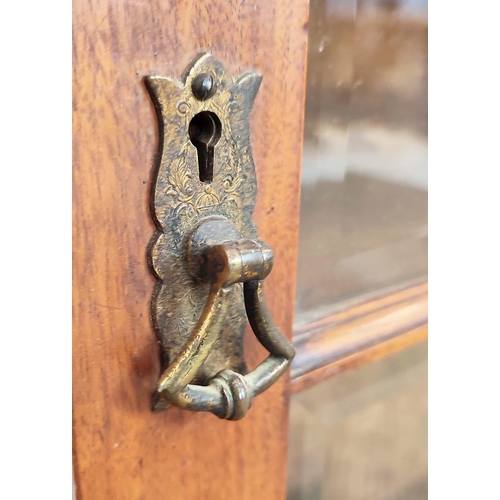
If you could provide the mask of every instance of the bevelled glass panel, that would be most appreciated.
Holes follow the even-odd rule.
[[[304,151],[303,159],[296,316],[298,323],[310,314],[326,313],[339,302],[425,277],[427,272],[427,1],[418,0],[311,0]]]
[[[428,406],[427,343],[423,343],[358,369],[344,373],[291,397],[288,467],[288,500],[427,500],[428,456],[428,429],[427,410]]]

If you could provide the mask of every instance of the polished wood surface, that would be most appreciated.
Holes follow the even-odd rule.
[[[260,236],[270,244],[276,256],[274,269],[266,283],[267,303],[276,323],[290,338],[292,325],[299,203],[305,53],[307,29],[307,1],[294,2],[293,10],[285,0],[245,2],[189,2],[78,0],[74,1],[73,96],[74,169],[73,346],[73,397],[74,471],[78,500],[177,499],[276,499],[285,498],[288,403],[286,376],[255,401],[248,415],[241,422],[225,422],[209,414],[191,413],[173,408],[164,413],[152,413],[149,408],[151,395],[159,374],[159,350],[150,319],[150,301],[155,281],[147,266],[146,249],[155,229],[148,209],[151,178],[158,147],[158,133],[155,113],[142,79],[151,73],[178,76],[195,55],[207,49],[223,61],[233,75],[254,67],[265,76],[251,116],[251,138],[259,189],[255,217]],[[247,331],[245,356],[251,368],[266,356],[255,338]]]
[[[428,325],[423,325],[382,342],[345,356],[343,356],[332,362],[321,366],[298,377],[292,379],[291,390],[292,393],[298,393],[344,372],[358,368],[406,349],[412,346],[425,341],[428,337]]]
[[[341,310],[335,314],[303,326],[295,332],[295,346],[297,353],[292,365],[292,392],[299,392],[311,386],[346,370],[358,367],[426,339],[428,330],[428,284],[423,283],[383,297]]]

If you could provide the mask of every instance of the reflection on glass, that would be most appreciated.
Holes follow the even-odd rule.
[[[423,343],[403,352],[353,371],[347,372],[292,397],[290,415],[290,431],[288,465],[288,500],[427,500],[428,449],[427,444],[427,344]]]
[[[305,131],[303,163],[297,299],[296,303],[297,321],[301,321],[306,313],[326,311],[336,302],[425,275],[427,271],[427,1],[418,0],[311,0]]]

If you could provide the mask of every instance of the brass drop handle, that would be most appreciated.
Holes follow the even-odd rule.
[[[294,349],[273,323],[264,301],[262,283],[273,267],[273,254],[268,245],[258,239],[252,216],[257,196],[257,179],[250,146],[250,113],[263,77],[255,71],[247,71],[238,76],[229,74],[219,60],[210,53],[196,55],[180,77],[148,75],[145,82],[157,112],[159,137],[159,150],[151,199],[152,212],[157,229],[148,251],[151,267],[158,281],[152,299],[152,319],[161,348],[162,371],[152,403],[153,411],[162,411],[171,404],[191,410],[212,412],[221,418],[236,420],[244,416],[255,397],[273,384],[289,365],[294,355]],[[260,342],[269,352],[270,356],[252,371],[247,370],[243,349],[246,318]]]
[[[201,281],[211,285],[205,307],[187,342],[162,374],[157,385],[157,394],[174,405],[190,410],[211,412],[223,419],[240,420],[251,406],[253,398],[269,388],[286,370],[295,354],[294,348],[274,324],[266,306],[263,294],[263,281],[271,271],[273,263],[273,252],[267,244],[260,240],[242,239],[213,244],[206,242],[224,238],[230,233],[234,234],[236,230],[229,221],[212,219],[200,225],[190,239],[188,246],[188,260],[190,272]],[[243,283],[245,310],[252,329],[259,341],[270,353],[269,357],[253,370],[245,375],[230,369],[224,369],[214,374],[205,386],[191,383],[211,352],[220,331],[220,327],[226,316],[228,292],[238,283]]]

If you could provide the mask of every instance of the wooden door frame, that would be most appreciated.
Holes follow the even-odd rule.
[[[266,284],[267,303],[276,323],[290,339],[292,330],[297,248],[308,6],[306,1],[260,0],[253,2],[124,1],[94,0],[74,2],[73,94],[74,180],[73,203],[73,411],[74,473],[78,500],[121,499],[226,499],[285,498],[289,375],[256,399],[248,415],[238,423],[220,420],[210,414],[192,413],[173,408],[163,413],[151,413],[149,401],[159,374],[159,349],[150,318],[150,302],[155,282],[147,264],[146,249],[155,229],[149,210],[149,193],[159,140],[155,112],[142,79],[150,74],[179,76],[195,55],[210,50],[234,76],[250,68],[261,72],[264,78],[251,117],[251,144],[257,172],[258,199],[254,217],[260,236],[273,247],[276,258],[274,269]],[[251,367],[266,355],[252,334],[245,335],[246,359]]]

